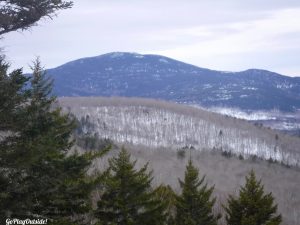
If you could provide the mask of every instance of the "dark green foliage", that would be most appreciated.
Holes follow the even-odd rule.
[[[15,161],[14,156],[14,150],[17,145],[18,135],[13,135],[23,127],[23,121],[25,114],[25,110],[24,110],[26,102],[29,96],[28,92],[24,90],[24,86],[28,79],[29,78],[24,77],[21,70],[15,70],[9,74],[8,73],[9,66],[1,56],[0,63],[0,166],[0,217],[2,223],[6,215],[5,215],[7,204],[12,208],[16,207],[19,203],[16,201],[10,201],[13,197],[8,189],[12,190],[16,188],[15,184],[17,183],[16,175],[15,171],[10,170]],[[12,184],[10,179],[15,179],[16,183]]]
[[[29,79],[22,75],[22,70],[15,70],[8,75],[7,69],[8,71],[9,66],[4,60],[0,58],[0,107],[1,105],[0,112],[0,131],[11,130],[18,130],[18,128],[14,122],[19,121],[21,116],[20,114],[24,106],[21,104],[24,104],[29,94],[23,90],[25,84]]]
[[[6,111],[1,111],[0,118],[4,121],[3,132],[10,133],[10,137],[4,136],[1,141],[1,145],[0,160],[1,160],[0,193],[1,218],[10,217],[21,218],[48,218],[52,224],[67,224],[75,219],[80,223],[80,219],[91,209],[90,204],[90,194],[94,185],[94,179],[86,177],[86,170],[88,169],[92,159],[104,153],[88,153],[84,155],[71,154],[68,156],[66,155],[73,143],[70,138],[75,125],[73,119],[68,115],[63,115],[60,108],[56,106],[56,98],[50,95],[52,86],[52,81],[46,78],[39,61],[36,61],[33,68],[33,75],[30,88],[26,91],[22,90],[26,84],[26,79],[24,78],[18,88],[11,94],[17,98],[11,103],[8,98],[3,100],[3,105],[7,105],[6,100],[13,106],[7,107]],[[2,75],[0,85],[4,86],[3,82],[8,78]],[[20,72],[16,76],[23,77]],[[12,82],[16,86],[16,81]]]
[[[75,125],[69,115],[63,115],[60,108],[56,107],[56,98],[51,95],[52,81],[47,79],[38,60],[34,64],[30,86],[28,82],[29,78],[24,76],[21,69],[8,74],[9,65],[4,61],[4,57],[0,55],[0,220],[3,224],[6,217],[14,217],[19,219],[28,218],[47,218],[50,224],[59,224],[63,225],[80,223],[81,215],[85,214],[90,208],[89,196],[95,181],[86,176],[86,172],[93,158],[100,155],[89,153],[83,155],[66,155],[73,143],[70,138]],[[0,35],[17,30],[25,30],[34,25],[42,18],[54,16],[57,10],[69,8],[73,2],[57,0],[45,0],[41,1],[31,0],[0,0]]]
[[[166,185],[160,185],[159,187],[155,189],[155,194],[159,201],[163,202],[164,205],[166,210],[166,224],[170,225],[174,225],[175,223],[175,214],[176,210],[175,208],[176,198],[176,194],[173,190],[169,185],[165,186]]]
[[[213,211],[213,207],[216,200],[211,197],[214,188],[212,187],[209,188],[204,182],[205,178],[204,175],[200,180],[198,170],[194,167],[190,159],[185,172],[184,181],[179,180],[182,191],[181,195],[177,197],[176,206],[176,224],[181,225],[216,225],[218,220],[219,216],[214,216]]]
[[[88,150],[103,149],[107,147],[108,146],[113,145],[113,141],[112,141],[109,139],[101,139],[95,135],[91,136],[92,135],[75,135],[76,141],[76,145],[83,148],[83,149]]]
[[[0,2],[0,35],[13,31],[20,30],[25,30],[36,24],[41,18],[50,17],[50,18],[54,16],[56,11],[59,10],[69,8],[72,6],[72,2],[69,1],[55,0],[2,0]]]
[[[274,204],[274,199],[271,193],[265,195],[263,185],[261,185],[261,181],[257,181],[255,175],[252,170],[246,178],[246,183],[244,187],[241,187],[238,198],[235,198],[231,195],[228,200],[228,204],[225,210],[227,214],[226,219],[228,225],[279,225],[281,222],[281,215],[277,215],[277,205]]]
[[[163,204],[159,200],[151,187],[151,183],[152,179],[151,174],[147,172],[147,164],[139,170],[134,169],[136,162],[131,162],[129,153],[124,149],[122,149],[117,157],[112,158],[109,162],[109,169],[104,173],[106,174],[103,185],[103,192],[97,206],[97,210],[95,211],[95,215],[99,220],[99,224],[103,224],[107,225],[111,224],[118,225],[133,225],[150,224],[148,225],[164,224],[165,218]]]

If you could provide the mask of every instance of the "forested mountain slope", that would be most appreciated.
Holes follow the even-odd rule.
[[[115,52],[94,57],[79,59],[65,64],[53,69],[49,69],[47,72],[55,81],[55,93],[60,96],[115,96],[142,97],[169,100],[181,103],[195,104],[207,107],[215,106],[239,108],[246,110],[268,110],[277,109],[283,111],[297,111],[300,107],[300,78],[294,78],[285,76],[272,72],[264,70],[254,69],[238,72],[224,72],[201,68],[159,55],[144,55],[133,53]]]
[[[254,125],[242,120],[229,117],[183,105],[176,104],[162,101],[132,98],[91,98],[77,97],[75,98],[60,98],[59,102],[65,109],[72,112],[78,119],[81,125],[81,132],[96,136],[100,138],[108,138],[117,143],[129,143],[135,145],[141,145],[153,148],[162,147],[174,149],[178,149],[187,147],[202,151],[220,151],[230,154],[247,158],[252,157],[257,157],[268,160],[280,162],[287,165],[300,167],[300,139],[296,137],[292,137],[278,133],[270,129]]]

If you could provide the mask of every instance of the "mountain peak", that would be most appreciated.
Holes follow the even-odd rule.
[[[58,96],[129,96],[164,99],[182,103],[196,104],[203,106],[222,106],[238,108],[249,110],[258,110],[278,109],[284,111],[292,111],[300,109],[300,80],[295,79],[264,70],[252,69],[240,72],[226,72],[212,70],[201,68],[166,57],[158,55],[132,53],[126,52],[111,52],[103,55],[76,60],[49,71],[48,72],[55,80],[55,85],[54,90]]]
[[[132,56],[130,57],[142,56],[141,54],[133,52],[109,52],[111,53],[107,53],[103,55],[100,55],[100,57],[105,56],[107,56],[111,58],[117,58]]]

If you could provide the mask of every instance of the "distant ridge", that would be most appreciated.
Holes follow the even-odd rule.
[[[157,55],[144,55],[136,53],[120,52],[114,52],[94,57],[84,58],[69,62],[56,68],[47,70],[48,74],[55,79],[55,85],[54,92],[59,96],[110,96],[143,97],[170,100],[175,102],[202,105],[208,107],[215,106],[240,108],[246,110],[267,110],[276,109],[289,112],[300,110],[300,78],[294,78],[285,76],[265,70],[251,69],[240,72],[225,72],[212,70],[198,67],[169,58]]]

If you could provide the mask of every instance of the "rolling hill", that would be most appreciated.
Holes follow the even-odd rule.
[[[219,151],[231,155],[239,156],[243,158],[259,158],[271,161],[276,161],[283,164],[291,166],[300,167],[300,138],[288,136],[264,127],[252,124],[246,121],[179,104],[162,101],[152,100],[141,98],[110,98],[76,97],[74,98],[67,97],[58,99],[64,109],[74,114],[81,125],[81,133],[91,135],[100,138],[108,138],[119,144],[126,144],[139,145],[151,148],[157,148],[182,149],[191,148],[200,151]]]

